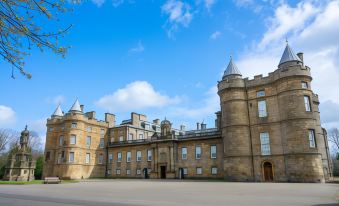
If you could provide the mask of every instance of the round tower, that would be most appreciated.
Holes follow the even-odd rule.
[[[220,96],[221,112],[221,123],[220,127],[222,135],[224,147],[224,168],[225,174],[224,179],[232,181],[253,181],[253,171],[250,133],[249,126],[249,120],[247,99],[245,83],[240,72],[234,63],[233,63],[232,56],[222,79],[218,84],[218,95]]]
[[[312,78],[310,72],[310,68],[304,66],[302,54],[296,55],[287,42],[287,44],[277,69],[275,72],[277,95],[280,116],[281,134],[285,159],[286,177],[289,182],[324,182],[324,173],[323,169],[326,165],[327,159],[325,152],[325,145],[323,133],[320,122],[318,107],[319,102],[317,96],[311,89],[311,84]]]

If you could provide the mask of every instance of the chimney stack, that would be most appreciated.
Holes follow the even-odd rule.
[[[200,130],[200,123],[198,121],[197,126],[197,130]]]
[[[204,123],[201,123],[201,130],[206,130],[206,126],[208,126]]]
[[[84,112],[84,105],[80,105],[81,111],[82,112]]]
[[[185,131],[185,125],[180,125],[180,131]]]
[[[297,55],[302,62],[303,67],[304,65],[304,60],[303,55],[305,55],[301,52],[297,53]]]

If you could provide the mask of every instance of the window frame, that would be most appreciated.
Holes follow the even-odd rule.
[[[69,152],[69,163],[74,163],[75,161],[75,152]],[[71,161],[71,157],[73,157],[72,159]]]
[[[211,145],[210,148],[210,155],[211,159],[216,159],[217,157],[217,146],[215,145]],[[212,148],[215,148],[215,152],[213,154],[212,152]],[[215,156],[212,155],[215,154]]]
[[[86,136],[86,146],[90,146],[91,144],[91,136]]]
[[[202,167],[196,167],[196,175],[202,175],[203,173]],[[198,172],[199,170],[200,172],[201,173]]]
[[[85,158],[85,164],[90,164],[90,153],[86,153]]]
[[[306,95],[305,94],[303,98],[304,100],[305,111],[307,112],[312,112],[311,101],[311,100],[310,96]]]
[[[77,140],[77,136],[73,134],[71,134],[70,139],[70,145],[76,145]],[[72,143],[72,139],[74,139],[74,143]]]
[[[195,159],[201,159],[202,155],[202,150],[201,146],[195,146]],[[198,154],[198,147],[200,151]],[[198,156],[199,155],[201,156]]]
[[[260,141],[261,151],[261,155],[271,155],[270,141],[270,137],[268,132],[261,132],[260,135]]]
[[[117,162],[122,162],[122,152],[118,152],[117,155]]]
[[[132,155],[131,151],[127,151],[129,152],[126,152],[126,162],[131,162],[131,159]]]
[[[313,129],[308,129],[308,135],[309,147],[312,148],[317,148],[317,144],[315,134],[315,130]]]
[[[153,158],[152,157],[152,153],[153,153],[151,149],[148,149],[147,152],[147,161],[150,162],[151,162]]]
[[[99,154],[98,160],[98,164],[103,164],[104,160],[104,155],[103,154]]]
[[[266,95],[265,90],[260,90],[256,92],[256,97],[265,97]]]
[[[181,152],[182,161],[183,160],[187,160],[187,156],[188,150],[187,152],[187,147],[182,147]],[[185,150],[185,154],[184,152]]]
[[[218,167],[213,166],[212,168],[211,166],[211,175],[217,175],[218,173]],[[215,173],[214,171],[215,169]]]
[[[142,152],[141,151],[137,151],[136,154],[136,161],[139,162],[142,160]]]
[[[258,103],[258,117],[260,118],[264,118],[268,116],[267,109],[267,105],[266,100],[259,100]]]
[[[108,158],[108,163],[111,164],[113,163],[113,153],[109,153]]]
[[[101,137],[99,142],[99,146],[100,148],[104,148],[105,146],[105,142],[104,138]]]

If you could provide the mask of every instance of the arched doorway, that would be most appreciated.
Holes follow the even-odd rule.
[[[273,180],[273,168],[272,163],[268,162],[264,162],[263,165],[263,173],[264,181],[267,182],[272,182]]]

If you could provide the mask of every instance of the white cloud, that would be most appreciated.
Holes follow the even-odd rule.
[[[112,94],[104,96],[94,103],[98,106],[111,112],[116,112],[133,111],[148,108],[159,108],[170,105],[176,104],[180,102],[180,97],[170,97],[159,92],[155,90],[151,84],[145,81],[136,81],[127,85],[123,88],[116,91]]]
[[[112,0],[112,3],[114,7],[117,7],[124,3],[124,0]]]
[[[65,101],[65,97],[62,95],[58,95],[53,97],[48,97],[46,100],[47,103],[55,104],[56,105],[61,104]]]
[[[216,0],[204,0],[205,8],[206,6],[207,10],[210,10],[212,6],[216,3]]]
[[[252,10],[254,11],[252,12],[258,13],[262,10],[263,6],[261,5],[262,4],[253,0],[233,0],[236,6],[239,7],[248,8]],[[263,1],[264,3],[266,2],[264,1]],[[272,4],[271,1],[270,3]]]
[[[219,38],[221,34],[221,32],[220,31],[216,31],[214,32],[210,35],[210,39],[213,40],[215,40]]]
[[[101,7],[105,2],[105,0],[92,0],[92,1],[97,7]]]
[[[167,31],[167,33],[169,37],[173,37],[173,33],[178,30],[179,26],[188,27],[193,17],[192,13],[190,12],[191,8],[189,4],[185,2],[178,0],[167,0],[165,4],[161,7],[162,12],[168,16],[167,23],[166,21],[165,27]]]
[[[136,47],[130,49],[129,52],[132,53],[140,53],[144,51],[145,49],[141,41],[139,41]]]
[[[330,120],[329,114],[339,108],[339,92],[335,91],[333,85],[339,80],[339,70],[337,66],[339,62],[338,58],[339,54],[339,29],[338,25],[339,19],[339,1],[314,1],[309,0],[298,3],[294,8],[284,3],[280,4],[275,10],[274,15],[268,18],[267,30],[260,41],[250,46],[250,49],[245,51],[236,62],[238,67],[245,76],[253,76],[259,74],[266,74],[276,69],[285,46],[284,41],[287,36],[291,46],[298,53],[301,49],[304,53],[304,63],[310,67],[313,78],[312,85],[314,92],[319,94],[320,100],[328,105],[332,102],[331,107],[321,106],[321,115],[323,123],[334,122],[339,122],[338,120]]]
[[[16,115],[14,110],[10,107],[4,106],[5,105],[0,105],[0,126],[5,126],[15,122],[16,120]]]

